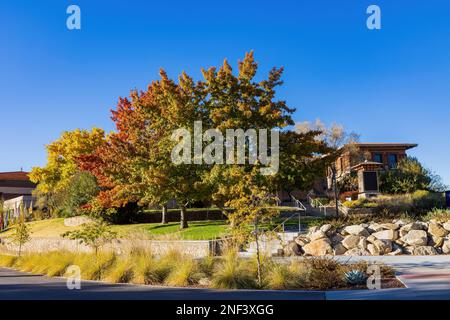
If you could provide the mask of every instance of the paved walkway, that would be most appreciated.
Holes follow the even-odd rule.
[[[437,256],[396,256],[366,257],[351,257],[350,261],[355,261],[362,260],[376,262],[380,262],[395,267],[399,279],[405,284],[407,288],[401,289],[393,289],[369,291],[353,291],[331,292],[326,292],[326,299],[333,300],[351,299],[356,300],[362,299],[365,300],[383,299],[392,300],[450,300],[450,256],[446,255],[441,255]],[[341,261],[348,261],[350,257],[336,257]]]
[[[450,299],[450,256],[434,256],[424,257],[400,256],[392,257],[384,256],[382,257],[335,257],[342,261],[352,261],[363,260],[382,262],[395,267],[402,282],[406,284],[407,288],[369,291],[344,291],[322,292],[286,291],[257,291],[253,290],[223,291],[204,289],[156,287],[146,286],[117,284],[117,285],[91,281],[82,281],[82,290],[67,290],[66,280],[62,278],[51,278],[0,268],[0,300],[20,299],[43,300],[49,299],[66,300],[82,299],[87,300],[103,299],[158,300],[297,300],[305,300],[380,299]]]

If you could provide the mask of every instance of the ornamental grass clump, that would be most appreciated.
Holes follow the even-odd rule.
[[[108,270],[113,266],[117,258],[117,257],[114,253],[106,252],[102,252],[95,255],[89,254],[82,256],[80,260],[75,262],[74,264],[79,266],[81,270],[81,275],[83,279],[90,280],[101,280],[106,275]],[[80,264],[76,263],[79,262]]]
[[[0,266],[1,266],[9,268],[15,266],[16,262],[17,262],[18,258],[17,256],[9,255],[0,255]]]
[[[177,267],[172,269],[165,281],[165,285],[174,286],[184,287],[196,284],[200,278],[200,275],[197,262],[195,260],[188,258],[190,259],[185,259],[181,261]]]
[[[213,275],[212,282],[213,287],[221,289],[250,289],[258,287],[255,276],[256,270],[248,269],[249,265],[244,263],[243,261],[238,258],[237,252],[231,251],[226,253],[223,261],[217,265],[216,270]]]
[[[70,252],[63,251],[61,252],[56,252],[52,254],[51,255],[48,259],[48,262],[50,262],[50,264],[46,270],[46,275],[51,277],[56,276],[63,276],[70,265],[72,265],[75,259],[75,255],[74,254]]]
[[[119,256],[111,266],[109,270],[105,272],[106,274],[104,279],[109,282],[116,283],[130,283],[134,276],[134,261],[131,255],[125,256]]]
[[[291,290],[300,289],[304,287],[305,283],[301,272],[291,265],[279,264],[273,263],[268,271],[266,276],[264,280],[266,287],[273,290]]]

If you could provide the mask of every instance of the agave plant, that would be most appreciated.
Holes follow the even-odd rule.
[[[352,285],[358,285],[365,284],[367,279],[367,277],[365,273],[359,270],[352,270],[350,271],[345,273],[345,280],[347,284]]]

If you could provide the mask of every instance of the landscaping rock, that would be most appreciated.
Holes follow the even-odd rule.
[[[326,224],[320,227],[320,231],[324,232],[325,233],[329,232],[332,228],[332,225],[330,224]]]
[[[341,243],[339,243],[333,246],[333,254],[336,255],[344,255],[347,250]]]
[[[381,252],[379,248],[373,244],[371,243],[370,242],[367,246],[367,250],[369,251],[372,256],[377,256],[381,255]]]
[[[380,240],[389,240],[393,241],[397,239],[398,237],[398,232],[393,230],[383,230],[385,231],[380,231],[372,234],[374,237]]]
[[[376,223],[373,223],[368,226],[368,230],[373,233],[374,232],[378,232],[383,230],[383,228],[380,224]]]
[[[403,250],[401,249],[396,249],[396,250],[389,253],[387,255],[391,256],[395,256],[403,254]]]
[[[448,221],[442,225],[445,230],[450,231],[450,221]]]
[[[320,230],[318,231],[317,231],[313,233],[309,236],[309,238],[311,241],[315,241],[321,239],[327,238],[326,233]]]
[[[400,225],[392,223],[383,223],[385,224],[381,224],[381,226],[383,229],[394,230],[398,230],[400,227]]]
[[[442,246],[442,250],[443,254],[449,254],[450,252],[450,239],[446,238],[447,239],[444,239]]]
[[[423,230],[411,230],[403,237],[400,239],[403,241],[407,244],[413,246],[426,246],[428,243],[428,239],[427,232]]]
[[[367,229],[360,225],[351,225],[353,226],[348,226],[344,228],[344,230],[347,234],[366,237],[370,235],[370,234],[367,230]]]
[[[437,252],[435,248],[431,246],[419,246],[414,248],[413,254],[417,256],[424,256],[433,255],[437,255]]]
[[[433,246],[435,248],[441,247],[443,245],[444,239],[445,238],[432,236],[429,240],[428,242],[428,246]]]
[[[391,252],[392,252],[392,242],[388,240],[381,240],[379,239],[374,242],[374,245],[377,247],[381,254],[387,254]]]
[[[334,245],[340,243],[341,243],[344,238],[341,234],[337,233],[333,234],[330,238],[332,244]]]
[[[303,252],[302,253],[302,248],[295,242],[290,242],[289,244],[285,246],[283,251],[285,256],[301,256]]]
[[[449,233],[450,232],[443,228],[438,224],[436,223],[430,223],[428,227],[428,233],[436,237],[444,237],[448,235]]]
[[[330,244],[330,241],[327,239],[318,239],[320,240],[313,241],[310,243],[304,246],[303,249],[305,253],[305,255],[314,256],[320,256],[329,255],[333,254],[333,249]]]
[[[372,235],[370,235],[366,240],[371,243],[373,243],[378,239]]]
[[[349,250],[357,247],[362,237],[355,235],[348,235],[342,240],[342,244],[345,248]]]
[[[298,236],[294,241],[300,246],[302,247],[309,243],[310,241],[307,237],[303,236]]]
[[[370,252],[366,250],[359,248],[354,248],[350,250],[349,250],[344,254],[347,256],[365,256],[370,255]]]

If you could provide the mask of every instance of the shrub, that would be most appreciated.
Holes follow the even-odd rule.
[[[301,288],[305,286],[305,282],[302,276],[301,271],[297,269],[292,265],[277,264],[273,264],[268,272],[264,282],[268,288],[275,290],[292,290]]]
[[[134,264],[133,260],[131,256],[125,257],[118,257],[113,264],[105,277],[105,281],[106,280],[113,283],[128,283],[133,279],[134,275]]]
[[[135,262],[133,283],[144,284],[151,285],[164,283],[163,282],[170,272],[170,268],[164,266],[160,266],[157,260],[154,259],[151,255],[143,254],[139,254],[134,257]]]
[[[390,170],[381,176],[381,190],[386,193],[393,194],[399,194],[412,193],[418,190],[428,190],[432,191],[443,192],[445,188],[441,181],[440,177],[434,174],[429,170],[423,167],[423,165],[415,158],[410,157],[400,160],[395,170]]]
[[[226,254],[222,263],[218,264],[216,270],[213,275],[212,283],[213,287],[221,289],[242,289],[257,288],[257,286],[255,274],[256,270],[248,270],[244,265],[235,252],[229,250]]]
[[[72,265],[75,258],[73,253],[62,251],[64,252],[56,252],[50,255],[49,259],[48,260],[50,265],[49,266],[46,270],[46,274],[51,277],[56,276],[63,276],[65,273],[67,268],[71,265]]]
[[[423,220],[428,221],[432,220],[436,220],[439,222],[446,222],[450,220],[450,210],[437,209],[433,209],[435,210],[428,212],[426,216],[424,216]]]
[[[96,255],[82,255],[78,264],[76,260],[74,264],[75,264],[80,266],[82,278],[88,280],[101,280],[107,272],[110,267],[115,263],[117,256],[113,253],[99,253]]]
[[[194,284],[198,281],[199,277],[198,268],[197,264],[195,260],[188,258],[190,259],[185,259],[178,264],[177,268],[173,268],[168,276],[165,281],[166,284],[172,286],[178,286],[183,287]]]
[[[0,255],[0,265],[6,267],[13,267],[16,263],[18,258],[17,256],[9,255]]]

